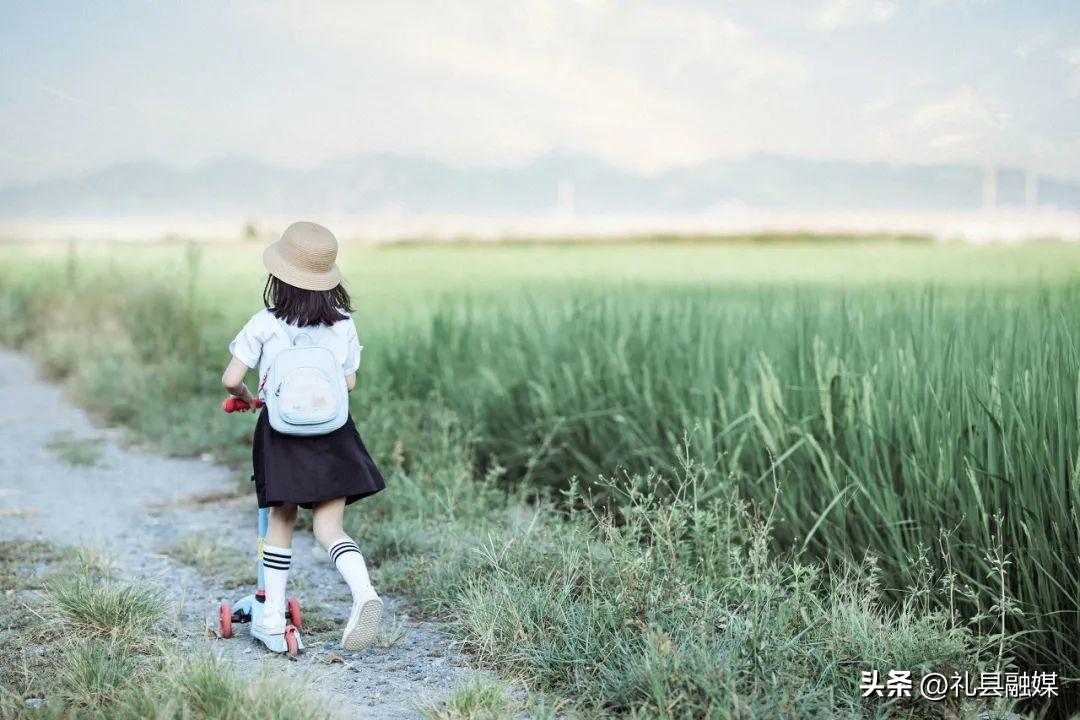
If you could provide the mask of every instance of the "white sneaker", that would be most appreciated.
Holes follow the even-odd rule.
[[[286,619],[283,607],[279,612],[275,609],[267,607],[264,602],[261,614],[252,622],[252,627],[258,629],[261,634],[268,635],[282,635],[286,627]]]
[[[369,646],[375,638],[383,609],[383,603],[376,593],[374,589],[370,588],[354,599],[349,619],[342,638],[342,645],[346,650],[353,651],[361,650]]]
[[[253,619],[253,625],[259,628],[261,632],[269,635],[280,634],[284,633],[286,626],[286,618],[284,600],[283,598],[280,606],[276,606],[267,601],[262,603],[261,612],[257,613]]]
[[[253,630],[257,630],[260,634],[269,636],[272,635],[283,635],[285,630],[285,623],[268,625],[260,623],[252,623],[251,627]]]

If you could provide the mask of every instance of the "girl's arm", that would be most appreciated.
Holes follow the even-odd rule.
[[[222,376],[222,383],[227,392],[232,396],[242,399],[246,403],[253,408],[255,399],[251,392],[244,383],[244,379],[250,368],[245,364],[234,356],[225,370]]]
[[[345,375],[345,377],[347,388],[350,392],[355,389],[356,385],[356,373],[354,372]]]

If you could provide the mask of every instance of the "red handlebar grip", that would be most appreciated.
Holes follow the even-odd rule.
[[[249,405],[241,399],[233,396],[225,398],[222,404],[222,410],[226,413],[232,413],[238,411],[243,411],[251,409]],[[261,408],[264,404],[261,399],[256,398],[255,403],[255,409]]]

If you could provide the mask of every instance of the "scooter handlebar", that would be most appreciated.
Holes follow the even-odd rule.
[[[222,410],[226,413],[231,413],[241,411],[246,411],[252,409],[248,403],[238,397],[230,396],[225,399],[222,403]],[[254,409],[262,408],[265,405],[261,399],[256,398],[255,401]]]

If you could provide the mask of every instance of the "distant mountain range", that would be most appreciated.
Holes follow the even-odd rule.
[[[188,170],[150,162],[129,163],[71,178],[0,189],[0,219],[183,215],[352,214],[629,215],[694,215],[730,206],[818,212],[871,211],[948,212],[978,210],[983,204],[985,173],[981,167],[960,164],[912,165],[815,160],[758,154],[740,160],[714,161],[649,176],[636,175],[588,157],[554,154],[512,169],[463,168],[427,159],[385,154],[367,154],[330,162],[315,170],[284,169],[245,159],[223,159]],[[1039,177],[1034,185],[1040,206],[1080,212],[1080,183]],[[1023,206],[1028,188],[1021,170],[1002,167],[995,172],[997,205]]]

